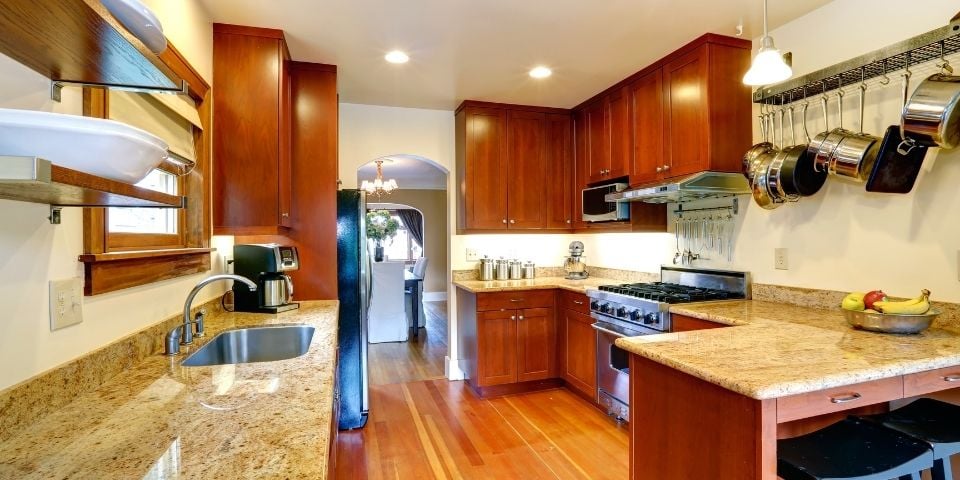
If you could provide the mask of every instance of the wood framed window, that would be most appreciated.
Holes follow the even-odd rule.
[[[187,197],[186,209],[147,209],[85,208],[83,213],[84,231],[84,252],[79,259],[85,266],[85,295],[94,295],[206,271],[211,268],[210,255],[211,214],[210,209],[210,180],[211,94],[209,86],[173,46],[169,45],[167,51],[159,56],[176,74],[187,80],[191,99],[195,102],[201,128],[193,129],[193,147],[196,157],[195,165],[189,169],[175,162],[166,163],[137,185]],[[110,91],[94,88],[83,88],[83,115],[108,119],[110,110]]]

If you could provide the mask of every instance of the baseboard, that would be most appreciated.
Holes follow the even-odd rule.
[[[434,301],[447,301],[448,297],[448,293],[444,291],[442,292],[423,292],[422,295],[423,301],[431,302]]]
[[[565,382],[559,378],[548,379],[482,387],[474,385],[471,380],[467,380],[467,384],[474,393],[480,398],[488,398],[542,390],[562,388]]]

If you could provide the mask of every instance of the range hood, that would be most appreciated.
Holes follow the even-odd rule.
[[[741,173],[704,171],[686,176],[666,180],[662,183],[641,187],[634,189],[611,193],[605,196],[605,200],[609,202],[681,203],[701,199],[719,198],[752,193],[749,183]]]

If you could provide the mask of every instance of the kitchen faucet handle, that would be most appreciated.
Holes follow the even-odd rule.
[[[196,314],[194,322],[196,326],[195,331],[195,336],[199,338],[200,337],[204,337],[204,319],[207,312],[205,308],[201,308],[197,314]]]

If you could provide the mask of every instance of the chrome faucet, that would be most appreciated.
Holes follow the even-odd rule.
[[[191,306],[195,297],[204,286],[219,280],[233,280],[245,283],[248,287],[250,291],[257,291],[257,285],[252,281],[245,277],[232,274],[222,274],[211,276],[201,281],[191,290],[186,299],[183,312],[183,323],[166,334],[165,341],[165,354],[170,356],[179,354],[180,349],[180,345],[189,345],[193,343],[194,332],[192,327],[193,323],[197,325],[196,337],[202,337],[204,333],[203,317],[206,312],[202,311],[197,315],[197,320],[191,320],[190,316]]]

